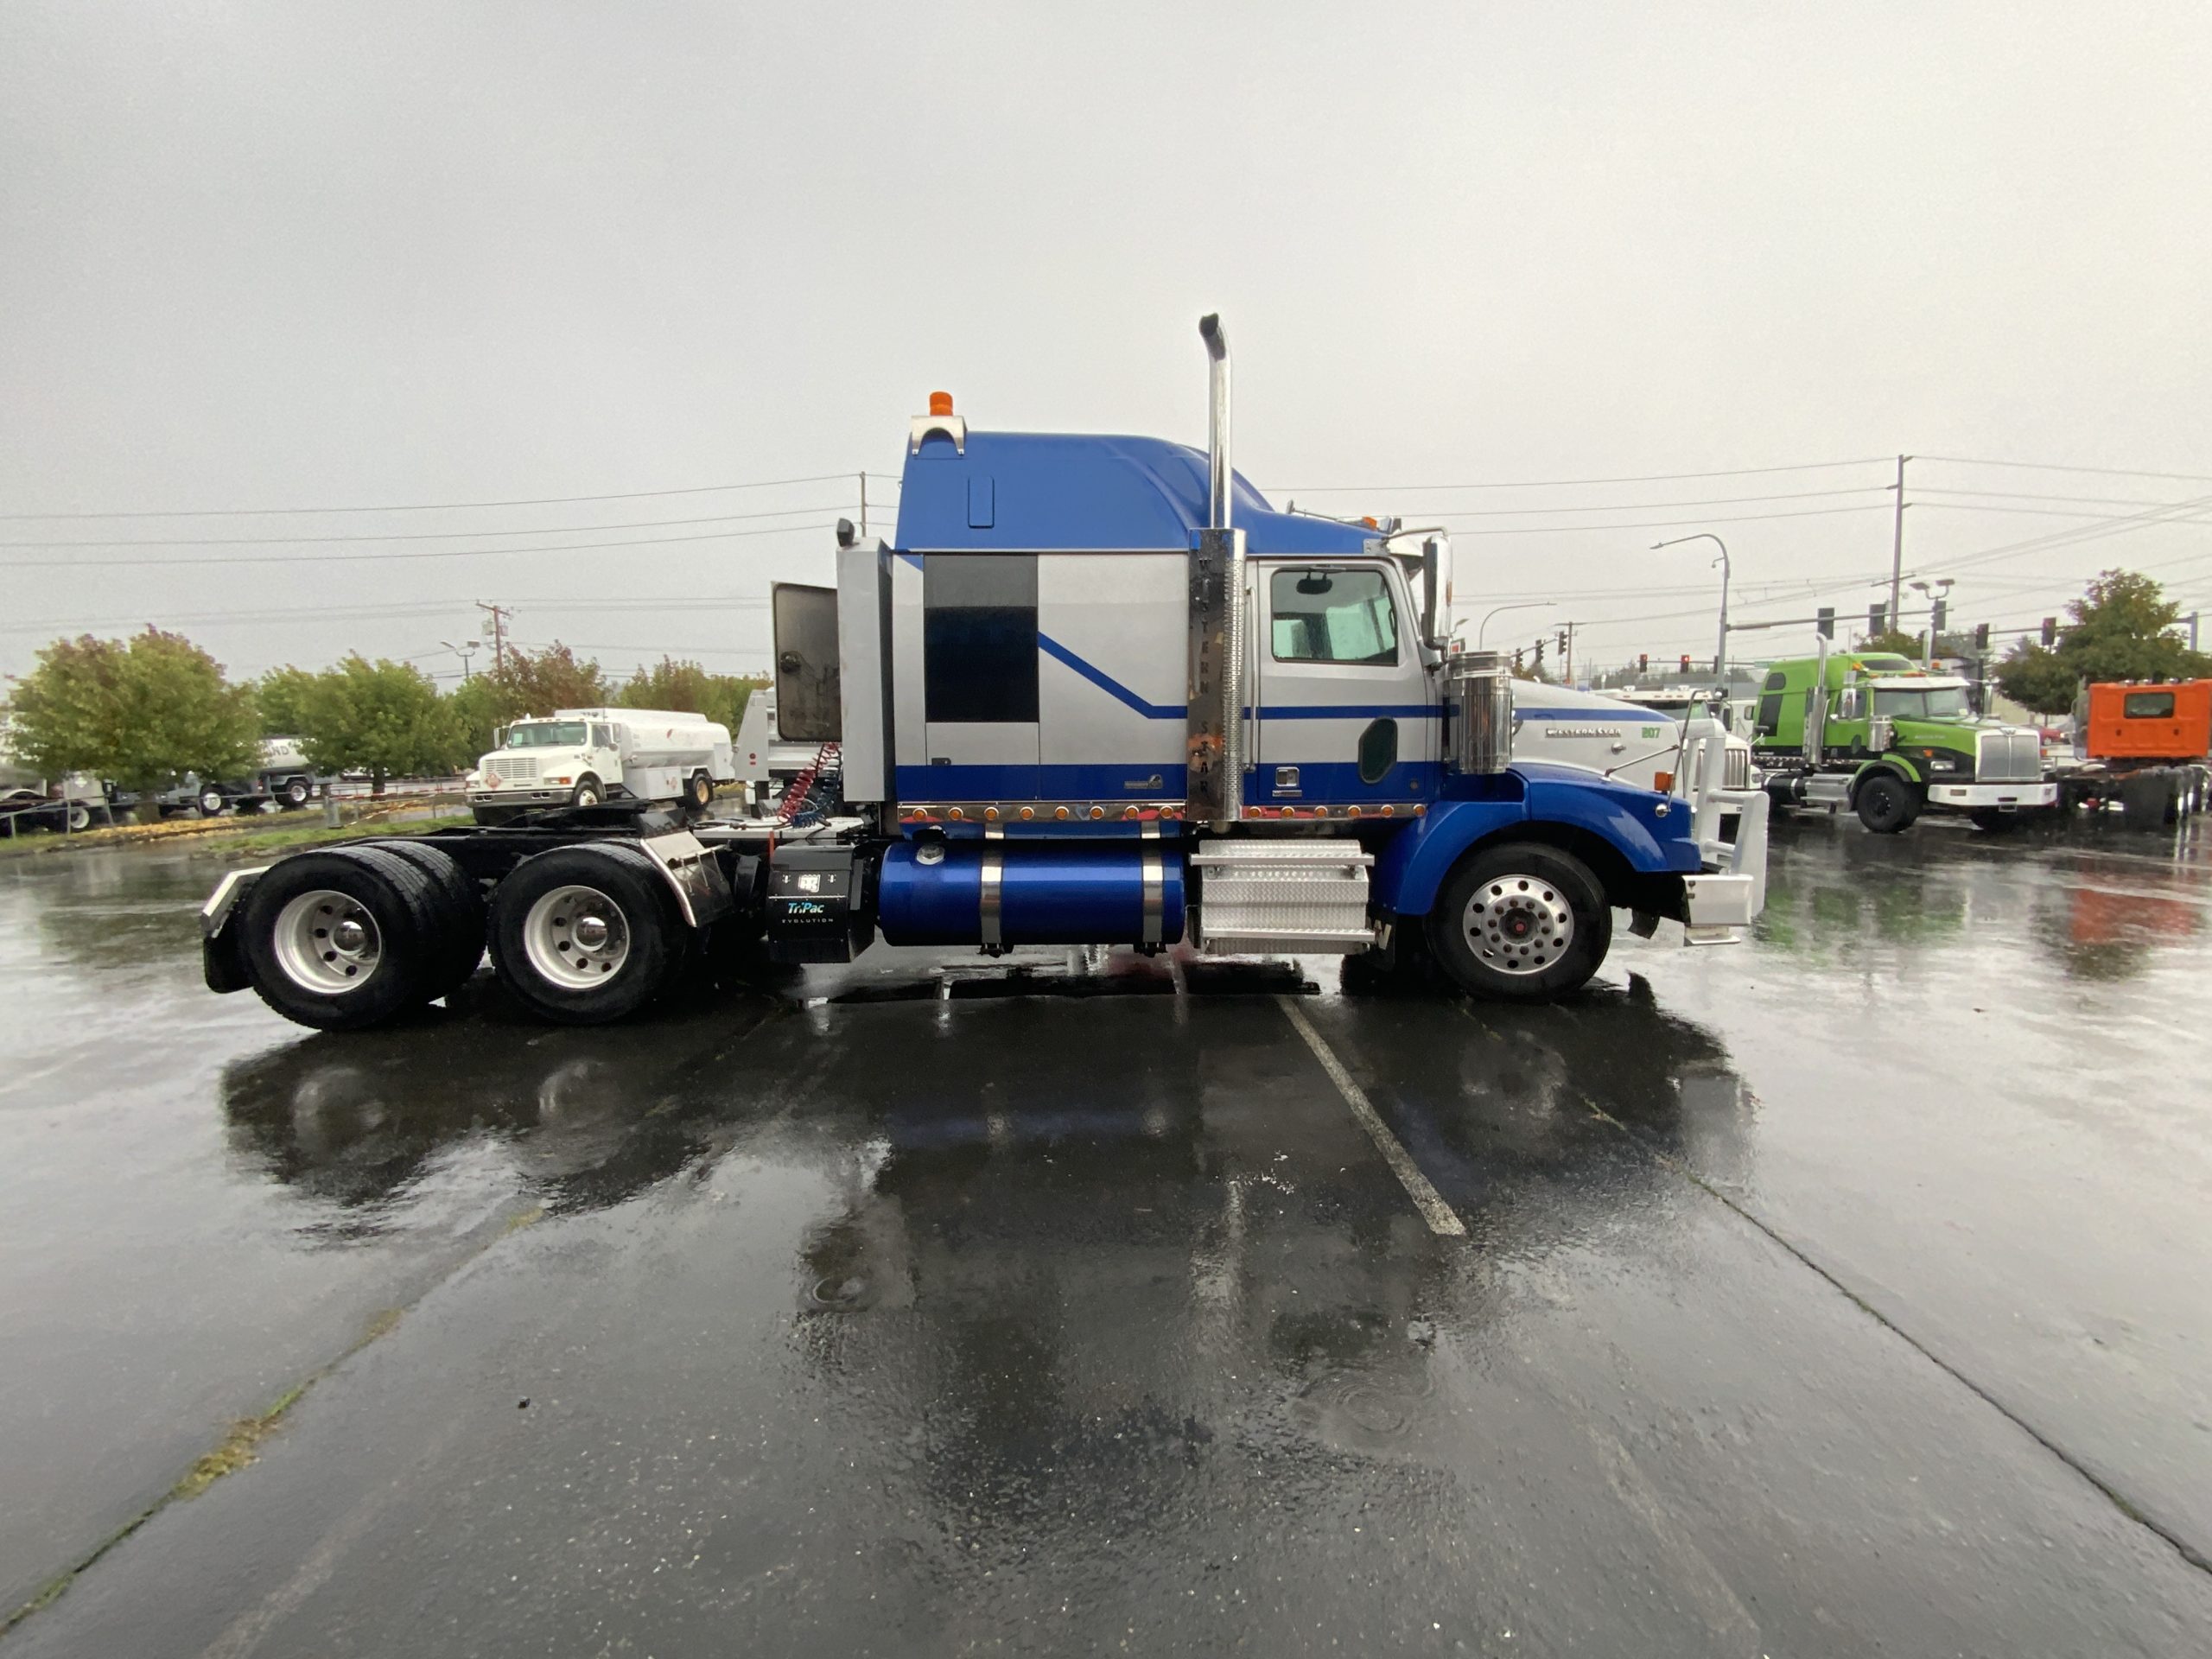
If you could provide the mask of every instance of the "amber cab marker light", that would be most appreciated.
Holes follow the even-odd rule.
[[[935,391],[929,394],[929,415],[938,417],[950,416],[954,413],[954,404],[952,395],[946,391]]]

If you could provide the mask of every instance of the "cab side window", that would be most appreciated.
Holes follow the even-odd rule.
[[[1782,702],[1782,693],[1786,683],[1786,675],[1778,671],[1770,674],[1763,683],[1756,719],[1755,736],[1770,736],[1778,732]]]
[[[613,746],[611,728],[606,724],[594,723],[590,729],[594,747],[608,747]]]
[[[1376,570],[1316,570],[1277,569],[1270,581],[1271,641],[1274,659],[1286,662],[1315,662],[1389,666],[1399,662],[1395,613],[1386,577]]]

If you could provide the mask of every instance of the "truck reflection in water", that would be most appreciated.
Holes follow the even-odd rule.
[[[2067,979],[2123,980],[2150,969],[2164,957],[2197,944],[2211,891],[2203,841],[2183,834],[2153,854],[2142,836],[2126,837],[2109,824],[2028,826],[2010,836],[1921,829],[1914,839],[1867,836],[1853,824],[1801,817],[1777,829],[1771,846],[1770,902],[1756,929],[1758,944],[1827,966],[1918,977],[1962,975],[1974,984],[2004,983],[2055,965]]]

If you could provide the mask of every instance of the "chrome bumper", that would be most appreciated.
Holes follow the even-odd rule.
[[[1743,938],[1764,906],[1770,802],[1762,788],[1726,787],[1714,780],[1723,776],[1724,741],[1718,734],[1694,733],[1687,739],[1677,776],[1676,794],[1688,803],[1692,815],[1692,833],[1700,851],[1701,874],[1683,876],[1685,943],[1698,944],[1734,943]],[[1734,817],[1733,836],[1723,835],[1723,819]],[[1692,778],[1699,780],[1694,793],[1688,792]]]
[[[1967,785],[1930,785],[1927,795],[1930,805],[1971,810],[1986,808],[2032,808],[2055,805],[2059,790],[2055,780],[2030,783],[1980,783]]]

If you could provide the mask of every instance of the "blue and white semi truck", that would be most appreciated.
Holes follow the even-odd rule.
[[[1427,957],[1471,994],[1549,998],[1581,986],[1606,956],[1617,908],[1646,934],[1670,918],[1694,944],[1739,938],[1764,905],[1765,798],[1690,755],[1665,793],[1573,766],[1513,760],[1510,680],[1497,657],[1451,650],[1449,548],[1441,536],[1278,512],[1230,467],[1229,354],[1217,320],[1207,318],[1212,434],[1207,452],[1153,438],[971,431],[943,393],[911,427],[894,542],[865,543],[841,525],[835,588],[779,585],[773,593],[778,719],[785,739],[822,746],[822,774],[775,819],[714,820],[602,807],[547,809],[505,824],[309,851],[227,877],[202,911],[206,978],[217,991],[254,988],[279,1014],[326,1029],[370,1026],[454,990],[489,953],[499,978],[529,1008],[554,1021],[596,1024],[637,1011],[701,957],[844,962],[872,944],[980,949],[1072,943],[1218,954],[1370,956],[1385,969]]]

